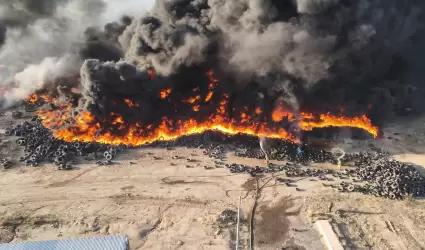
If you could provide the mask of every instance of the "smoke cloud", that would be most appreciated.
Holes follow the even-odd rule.
[[[141,67],[153,67],[160,74],[166,76],[179,73],[183,68],[205,66],[210,66],[226,77],[226,86],[233,88],[244,88],[254,81],[258,91],[263,90],[269,94],[283,98],[295,108],[321,108],[325,110],[347,106],[347,112],[367,112],[391,116],[398,112],[406,110],[421,111],[422,107],[412,107],[417,99],[422,94],[423,84],[420,80],[424,73],[420,62],[424,55],[423,43],[425,36],[423,19],[425,8],[425,3],[394,0],[385,1],[315,0],[281,1],[273,0],[243,0],[227,1],[221,0],[173,1],[157,0],[151,12],[147,15],[135,20],[127,28],[119,39],[121,46],[125,52],[126,60]]]
[[[150,99],[149,95],[160,89],[152,90],[153,85],[174,87],[183,93],[197,86],[207,70],[213,69],[223,91],[234,91],[241,99],[247,92],[261,95],[261,101],[272,108],[281,105],[297,110],[333,111],[344,107],[346,113],[367,113],[373,117],[386,118],[411,110],[417,112],[423,112],[421,102],[424,85],[425,64],[421,62],[425,55],[425,25],[424,21],[425,3],[396,0],[232,0],[157,0],[150,11],[140,16],[132,10],[131,17],[125,17],[102,28],[87,29],[88,26],[99,27],[101,22],[95,13],[102,13],[108,7],[101,1],[46,1],[42,8],[22,3],[22,7],[4,3],[1,9],[26,12],[19,19],[3,21],[4,43],[0,52],[0,62],[11,62],[21,71],[23,65],[38,63],[57,69],[55,77],[81,67],[79,80],[84,90],[79,108],[95,110],[102,114],[111,108],[111,101],[124,96],[143,98],[147,107]],[[65,67],[59,59],[43,59],[47,57],[62,57],[65,51],[78,51],[80,62],[73,60],[78,67]],[[153,67],[160,78],[154,80],[149,79],[147,71]],[[85,25],[81,27],[70,21],[79,18]],[[15,77],[22,79],[28,69]],[[61,66],[51,66],[52,62],[57,62]],[[20,71],[10,68],[13,74]],[[41,73],[49,70],[36,69]],[[75,46],[81,40],[83,45]],[[145,87],[137,87],[136,82]],[[123,112],[130,114],[135,111]]]
[[[59,84],[64,83],[63,79],[73,75],[76,85],[80,68],[86,58],[97,58],[105,61],[112,60],[118,61],[123,54],[116,41],[117,35],[113,32],[123,32],[122,22],[131,22],[128,18],[120,22],[110,23],[107,29],[101,30],[107,21],[112,21],[116,14],[123,12],[115,3],[113,13],[109,10],[108,4],[112,0],[42,0],[38,1],[26,0],[0,2],[0,63],[5,66],[0,71],[0,82],[3,87],[14,86],[3,101],[3,105],[10,105],[39,89],[50,87],[56,88],[55,83]]]

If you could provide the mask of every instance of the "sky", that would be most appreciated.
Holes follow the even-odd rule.
[[[123,14],[126,14],[138,17],[142,15],[145,12],[152,8],[154,4],[155,0],[106,0],[108,7],[106,11],[103,16],[104,22],[106,23],[118,20]]]

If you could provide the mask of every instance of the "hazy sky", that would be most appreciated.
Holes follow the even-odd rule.
[[[104,21],[109,22],[118,20],[123,14],[127,14],[135,16],[139,16],[151,8],[156,0],[105,0],[108,2],[108,6],[107,10],[104,14]]]

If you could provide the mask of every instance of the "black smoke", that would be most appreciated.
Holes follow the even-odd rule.
[[[118,39],[128,61],[142,67],[153,67],[160,74],[165,76],[176,74],[184,68],[197,67],[207,65],[224,75],[226,81],[222,83],[228,87],[241,89],[253,83],[257,86],[257,90],[265,91],[270,95],[284,96],[287,101],[297,108],[318,108],[328,109],[344,107],[349,111],[373,112],[390,116],[407,109],[417,112],[421,107],[412,107],[423,86],[421,82],[423,72],[421,60],[424,54],[424,4],[419,2],[391,0],[387,1],[366,0],[358,1],[343,0],[253,1],[242,0],[230,1],[211,0],[183,1],[166,1],[158,0],[150,14],[134,20]]]
[[[120,111],[130,121],[159,119],[160,114],[169,112],[189,117],[195,115],[171,104],[159,104],[156,97],[162,88],[173,88],[173,98],[187,97],[193,88],[207,86],[205,74],[209,69],[213,70],[220,83],[219,93],[232,93],[230,106],[236,105],[231,112],[240,113],[238,106],[262,105],[268,112],[281,103],[295,111],[340,112],[342,107],[347,115],[367,114],[378,124],[395,116],[423,112],[422,97],[424,90],[425,65],[421,62],[425,55],[424,42],[425,35],[424,26],[425,3],[421,1],[381,0],[200,0],[157,0],[152,10],[142,17],[126,18],[116,23],[107,25],[103,30],[88,30],[86,34],[89,50],[82,52],[84,58],[101,59],[86,61],[81,69],[81,82],[83,90],[78,109],[89,109],[103,121],[112,110]],[[124,98],[130,98],[144,108],[136,109],[124,106],[113,107]],[[159,77],[154,80],[148,77],[147,69],[154,68]],[[217,104],[199,103],[204,106],[216,108]]]

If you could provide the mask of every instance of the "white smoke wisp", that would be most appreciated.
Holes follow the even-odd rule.
[[[86,44],[85,32],[89,27],[102,30],[105,23],[118,19],[119,15],[123,15],[131,9],[128,5],[112,0],[60,0],[56,1],[48,0],[41,0],[38,6],[18,0],[17,4],[0,3],[0,13],[16,13],[3,17],[6,21],[0,20],[0,25],[4,21],[6,29],[4,41],[0,48],[0,64],[5,65],[4,69],[0,69],[0,87],[8,89],[8,95],[0,96],[0,100],[3,101],[3,108],[11,105],[56,79],[79,73],[83,60],[80,55],[80,51]],[[130,0],[137,9],[143,12],[142,5]],[[146,7],[150,5],[145,3]]]
[[[338,167],[341,168],[342,162],[343,157],[344,159],[345,154],[346,154],[344,150],[338,147],[334,147],[336,148],[332,148],[331,153],[332,151],[332,154],[336,157],[337,161]]]
[[[71,69],[78,73],[78,67],[69,64],[74,63],[82,63],[76,59],[77,55],[76,51],[78,43],[83,41],[84,30],[90,25],[99,25],[97,13],[101,13],[103,4],[102,1],[91,1],[92,3],[97,2],[91,8],[81,0],[75,0],[67,3],[55,5],[49,7],[54,7],[56,11],[47,16],[42,16],[25,26],[8,27],[7,29],[4,43],[0,50],[0,62],[5,65],[7,70],[0,72],[0,84],[3,86],[12,85],[15,87],[10,90],[4,101],[6,106],[11,105],[41,87],[46,83],[61,75],[69,73]],[[94,11],[94,15],[87,15],[88,11]],[[70,54],[76,54],[71,57]]]
[[[53,83],[60,78],[72,77],[80,69],[79,65],[82,63],[80,59],[74,55],[69,54],[58,58],[50,57],[45,58],[38,64],[33,64],[28,66],[22,71],[18,73],[14,76],[14,81],[17,87],[10,90],[7,100],[13,101],[14,100],[22,100],[39,89],[45,87],[48,83]],[[5,103],[10,105],[14,102],[9,103]]]

